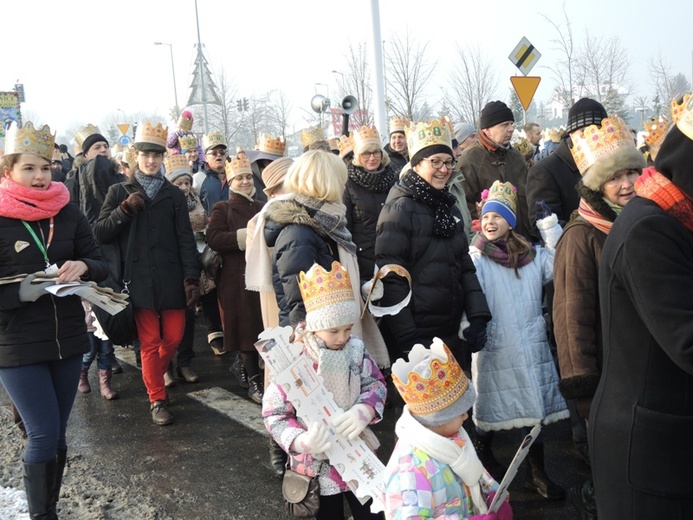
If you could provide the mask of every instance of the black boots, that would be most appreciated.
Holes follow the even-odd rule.
[[[486,432],[483,436],[478,434],[478,431],[475,436],[474,445],[479,459],[484,467],[497,482],[501,482],[507,470],[494,456],[492,450],[492,443],[494,436],[494,432]]]
[[[565,499],[565,490],[550,480],[545,471],[544,456],[544,445],[535,443],[530,448],[527,456],[528,466],[524,485],[525,489],[533,491],[550,500],[561,500]]]
[[[597,520],[597,515],[596,504],[595,500],[593,482],[591,478],[579,485],[570,489],[568,494],[573,504],[578,511],[580,520]]]
[[[257,374],[249,379],[248,382],[249,386],[248,391],[248,397],[254,402],[258,404],[262,405],[262,400],[264,392],[260,374]]]
[[[279,444],[271,437],[269,439],[269,443],[270,463],[273,470],[278,477],[283,477],[287,461],[287,454]]]
[[[249,389],[249,384],[248,375],[243,363],[240,352],[237,354],[229,369],[231,373],[235,376],[239,383],[241,387],[245,389]]]
[[[57,500],[57,496],[55,492],[56,470],[57,465],[56,460],[52,460],[46,463],[36,464],[24,463],[24,481],[30,517],[32,520],[36,519],[47,520],[57,520],[56,508]],[[52,501],[55,496],[56,498],[55,502]]]

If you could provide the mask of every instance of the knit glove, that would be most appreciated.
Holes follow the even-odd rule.
[[[200,297],[199,280],[190,279],[186,279],[184,282],[184,287],[186,299],[186,305],[189,309],[193,309],[196,305]]]
[[[371,296],[371,300],[378,300],[382,298],[384,294],[384,288],[383,284],[381,280],[377,280]],[[364,302],[368,297],[369,292],[371,291],[371,287],[373,287],[373,279],[361,285],[361,292]]]
[[[140,210],[144,208],[145,204],[145,201],[142,195],[138,192],[134,192],[129,195],[123,202],[121,202],[120,206],[127,215],[132,217],[138,214]]]
[[[35,274],[28,274],[25,279],[20,282],[19,291],[19,298],[20,302],[33,302],[46,293],[45,289],[50,286],[55,285],[55,279],[49,279],[49,281],[37,283],[30,283],[36,278]]]
[[[336,417],[332,422],[336,432],[350,440],[356,439],[370,423],[375,416],[375,410],[369,405],[360,403],[354,405],[347,411]]]
[[[322,423],[316,421],[312,423],[308,430],[302,433],[296,437],[291,445],[291,450],[298,453],[311,454],[319,454],[324,452],[331,447],[330,436],[329,432]]]
[[[463,330],[463,338],[467,343],[472,352],[478,352],[485,346],[487,339],[486,321],[482,318],[471,318],[470,322],[470,326]]]
[[[560,225],[556,214],[552,213],[546,217],[536,222],[536,227],[538,228],[545,246],[548,249],[555,249],[557,243],[561,236],[563,231]]]

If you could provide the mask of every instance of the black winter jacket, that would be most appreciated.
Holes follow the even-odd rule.
[[[19,302],[19,283],[0,285],[0,367],[17,366],[62,359],[87,352],[90,348],[82,305],[78,296],[56,297],[47,294],[32,302]],[[54,217],[54,235],[47,252],[50,262],[60,267],[66,260],[82,260],[88,267],[87,278],[98,282],[106,278],[107,272],[106,263],[100,252],[86,218],[74,204],[68,204]],[[0,277],[36,272],[45,269],[45,259],[20,220],[0,216]],[[43,236],[49,237],[49,219],[28,223],[40,238],[39,225],[43,231]]]
[[[298,281],[300,271],[307,272],[315,262],[329,270],[333,261],[340,260],[336,243],[322,232],[320,226],[315,223],[305,207],[293,201],[275,201],[266,207],[265,237],[268,247],[274,247],[272,268],[273,283],[280,312],[279,321],[281,326],[295,326],[301,321],[305,320],[306,313],[300,292]]]
[[[487,321],[492,317],[476,275],[476,271],[468,252],[468,244],[459,210],[453,206],[452,211],[457,220],[456,231],[451,239],[433,235],[434,219],[434,209],[413,199],[413,192],[399,181],[391,190],[377,224],[376,261],[378,265],[397,264],[407,268],[412,278],[413,294],[409,304],[396,315],[385,317],[402,353],[410,350],[414,344],[419,343],[429,346],[434,337],[439,337],[452,348],[459,345],[458,331],[462,315],[465,310],[468,318],[482,318]],[[406,280],[391,274],[383,279],[385,295],[378,304],[385,306],[393,305],[405,299],[408,289]]]
[[[134,307],[161,310],[186,308],[184,279],[198,280],[200,272],[197,249],[188,214],[187,203],[183,192],[166,180],[153,199],[149,199],[142,187],[133,176],[125,183],[112,186],[109,190],[94,231],[98,242],[106,244],[114,242],[119,245],[121,260],[121,273],[110,273],[116,280],[121,278],[128,240],[134,217],[128,216],[119,205],[134,191],[139,191],[145,199],[145,206],[136,217],[136,234],[132,264],[130,297]]]
[[[399,178],[401,172],[405,165],[409,162],[409,158],[400,153],[393,150],[392,149],[389,143],[383,148],[390,158],[390,163],[389,165],[396,174],[397,178]]]

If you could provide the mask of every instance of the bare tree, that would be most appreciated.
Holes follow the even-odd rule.
[[[357,48],[350,44],[346,57],[347,72],[343,73],[339,72],[340,78],[338,82],[340,93],[354,95],[358,100],[359,109],[355,113],[351,115],[351,122],[355,125],[369,125],[373,124],[372,98],[371,77],[366,56],[366,45],[363,43],[359,43]]]
[[[566,4],[563,2],[564,28],[546,16],[542,16],[555,30],[557,34],[557,38],[551,40],[557,50],[562,56],[552,67],[548,67],[558,84],[557,88],[554,91],[554,98],[562,104],[564,109],[569,109],[575,101],[574,94],[574,43],[571,23],[566,10]]]
[[[420,115],[416,109],[421,106],[424,101],[424,88],[436,65],[436,61],[430,62],[427,58],[427,51],[428,43],[422,44],[411,38],[408,29],[403,39],[395,34],[392,40],[386,48],[385,57],[388,86],[387,85],[389,107],[395,114],[407,117],[411,120],[418,120]]]
[[[218,83],[216,90],[220,104],[208,104],[208,109],[209,125],[210,129],[218,130],[224,134],[228,144],[238,131],[240,127],[240,122],[235,103],[238,91],[222,66],[217,74]]]
[[[641,124],[643,126],[646,115],[644,115],[650,111],[649,107],[649,103],[646,96],[638,96],[634,98],[633,105],[634,110],[640,113]]]
[[[281,137],[286,141],[287,132],[287,128],[289,125],[289,118],[291,110],[291,104],[287,95],[283,90],[274,90],[269,93],[272,94],[268,108],[268,120],[271,124],[276,135]]]
[[[478,45],[474,46],[458,47],[458,58],[455,66],[452,70],[449,82],[450,90],[445,92],[445,96],[448,103],[452,108],[455,117],[460,120],[469,122],[478,128],[479,116],[482,107],[495,95],[497,86],[497,75],[491,62],[481,51]]]

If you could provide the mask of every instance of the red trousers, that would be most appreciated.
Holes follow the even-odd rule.
[[[172,359],[182,338],[185,327],[185,309],[178,309],[157,311],[150,309],[139,308],[134,310],[134,314],[141,346],[140,350],[142,367],[142,377],[149,396],[150,402],[165,400],[167,396],[163,375]]]

